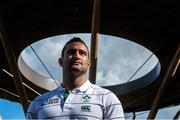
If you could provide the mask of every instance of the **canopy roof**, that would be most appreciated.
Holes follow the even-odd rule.
[[[171,105],[176,105],[180,103],[180,82],[179,80],[180,70],[177,66],[176,73],[172,76],[175,67],[178,63],[179,57],[180,37],[179,33],[180,29],[180,1],[176,0],[166,1],[162,0],[147,2],[140,0],[128,0],[124,1],[116,0],[102,0],[100,6],[100,26],[99,30],[101,34],[115,35],[116,36],[123,37],[136,42],[144,46],[154,52],[160,61],[161,67],[161,72],[159,77],[150,85],[140,90],[127,94],[118,96],[123,105],[125,112],[149,110],[156,94],[164,80],[168,81],[160,101],[159,108]],[[71,33],[91,33],[91,28],[93,1],[91,0],[72,0],[50,1],[28,1],[20,0],[18,1],[0,1],[0,12],[2,23],[0,27],[1,31],[5,37],[1,37],[1,41],[9,41],[8,45],[4,48],[2,42],[0,44],[0,85],[0,97],[15,101],[19,101],[18,97],[7,92],[8,91],[18,95],[13,79],[2,70],[10,71],[12,72],[10,68],[14,66],[8,63],[5,51],[11,46],[16,60],[17,60],[22,50],[33,42],[50,36]],[[30,86],[40,93],[44,93],[46,91],[32,83],[22,76],[22,80],[26,85]],[[25,88],[29,100],[33,99],[38,95],[26,87]],[[118,86],[110,88],[115,94]],[[173,56],[177,53],[175,57]],[[10,55],[9,57],[14,57]]]

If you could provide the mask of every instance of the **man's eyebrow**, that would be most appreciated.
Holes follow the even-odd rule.
[[[86,49],[79,48],[69,47],[71,48],[67,48],[67,50],[71,49],[78,50],[82,50],[88,52],[88,50]]]

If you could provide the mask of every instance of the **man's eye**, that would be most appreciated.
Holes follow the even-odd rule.
[[[67,52],[67,53],[72,55],[76,53],[76,49],[69,49]]]
[[[81,50],[80,49],[79,54],[87,56],[85,55],[87,55],[86,51]]]

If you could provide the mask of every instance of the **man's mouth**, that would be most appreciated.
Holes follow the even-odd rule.
[[[82,63],[78,61],[75,61],[71,62],[71,65],[82,65]]]

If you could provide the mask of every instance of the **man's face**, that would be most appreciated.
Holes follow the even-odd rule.
[[[83,43],[79,42],[72,42],[67,45],[65,49],[63,58],[61,60],[61,66],[62,66],[64,71],[67,72],[71,72],[83,74],[86,73],[90,66],[90,62],[87,48],[86,47]]]

